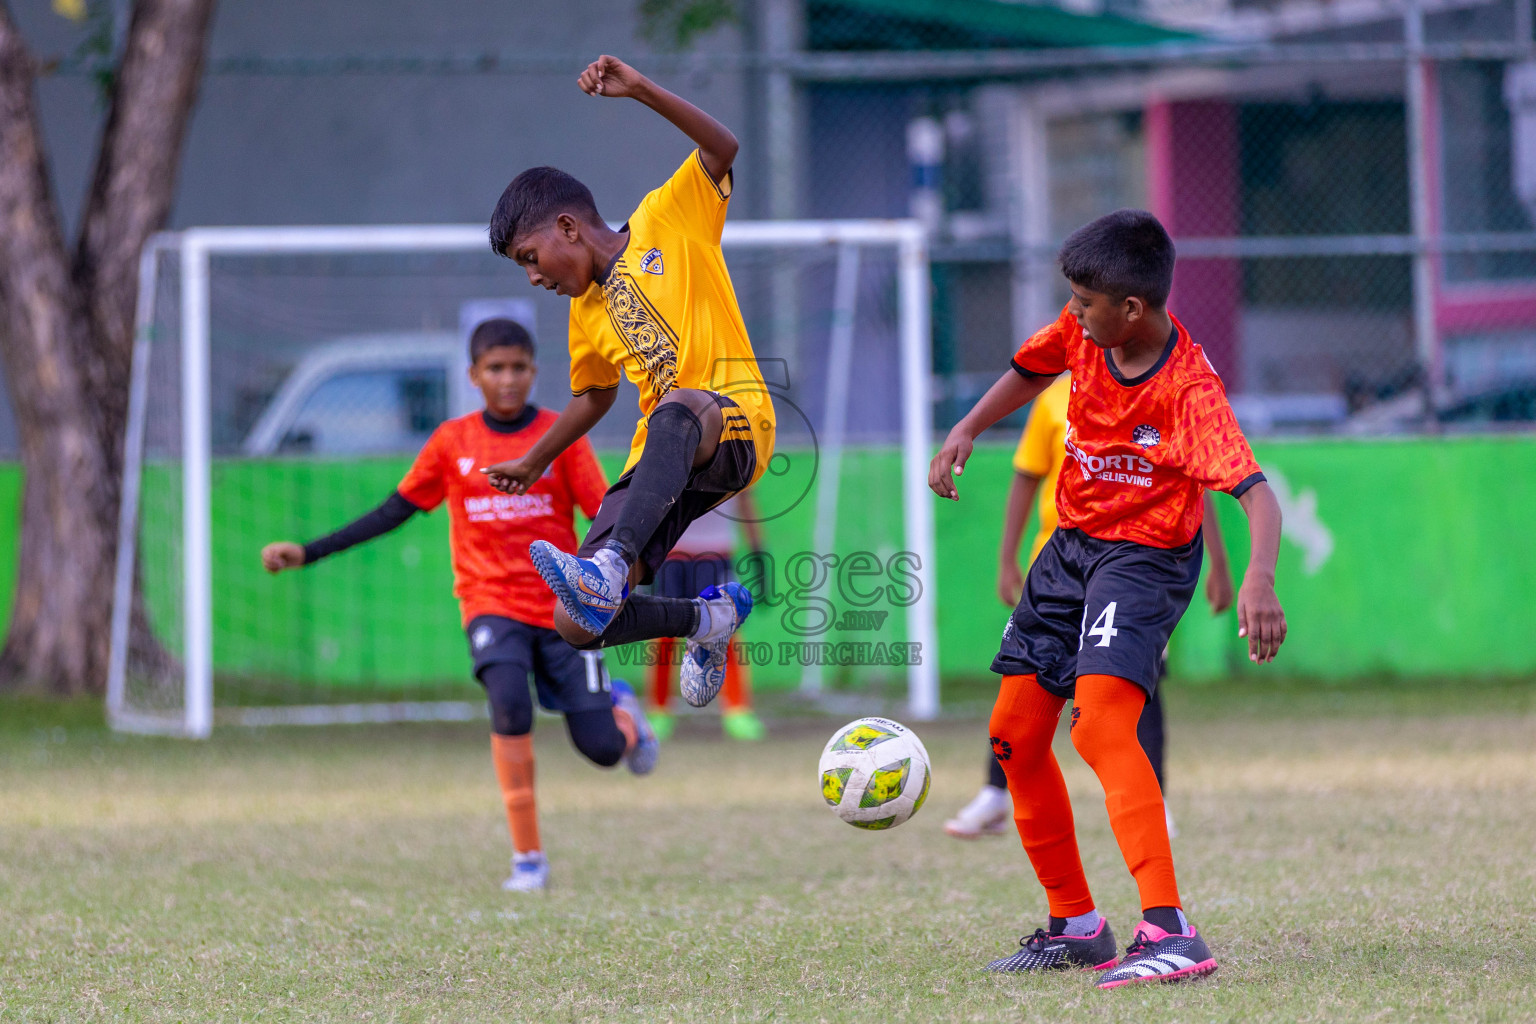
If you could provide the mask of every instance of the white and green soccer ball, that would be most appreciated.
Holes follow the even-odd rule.
[[[872,717],[856,720],[837,730],[825,746],[818,765],[823,799],[842,820],[862,830],[885,830],[905,822],[920,809],[928,793],[930,778],[929,758],[923,745],[914,732],[889,719]]]

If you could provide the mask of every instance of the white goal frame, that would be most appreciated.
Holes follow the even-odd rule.
[[[214,726],[211,525],[210,259],[216,255],[482,251],[487,243],[483,225],[423,225],[411,226],[194,228],[153,237],[141,257],[136,339],[130,389],[106,706],[109,725],[124,731],[208,739]],[[916,556],[920,596],[906,611],[906,640],[919,644],[920,662],[908,668],[908,714],[915,720],[932,720],[939,712],[934,521],[927,476],[932,437],[931,340],[928,243],[925,229],[916,220],[728,221],[721,241],[725,248],[833,247],[842,278],[863,248],[895,249],[902,416],[904,545]],[[149,375],[151,317],[157,257],[166,252],[179,256],[180,278],[183,529],[184,700],[179,715],[156,715],[126,707],[128,652]],[[229,724],[326,724],[414,720],[462,720],[484,714],[478,703],[447,701],[350,704],[221,709],[220,720]],[[847,366],[853,332],[835,321],[831,338],[833,367]],[[823,457],[839,458],[844,424],[833,423]],[[851,286],[838,288],[834,321],[850,318]],[[820,679],[808,677],[805,689],[816,689]],[[847,403],[833,403],[840,415]]]

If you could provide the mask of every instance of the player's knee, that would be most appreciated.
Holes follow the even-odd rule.
[[[1121,731],[1119,721],[1109,716],[1094,713],[1091,709],[1084,709],[1074,718],[1070,731],[1072,743],[1087,764],[1093,767],[1108,753],[1123,741],[1135,745],[1136,739],[1133,727],[1128,736],[1116,735]]]
[[[562,606],[557,604],[553,614],[555,629],[566,642],[578,650],[591,650],[601,647],[601,638],[589,632],[578,625],[571,619]]]
[[[532,727],[532,706],[500,706],[490,703],[490,710],[493,733],[504,736],[519,736],[528,734]]]
[[[711,409],[719,409],[710,392],[699,389],[685,388],[677,388],[667,393],[657,404],[651,415],[655,415],[670,405],[679,405],[687,409],[696,416],[701,416]]]
[[[481,670],[480,677],[486,691],[493,731],[498,735],[511,736],[525,735],[531,731],[533,715],[532,703],[528,690],[526,667],[512,663],[494,663]]]
[[[994,748],[1001,742],[1006,741],[1011,745],[1016,742],[1018,738],[1017,720],[1004,709],[996,705],[989,720],[989,735],[992,739]]]
[[[610,767],[617,764],[624,754],[627,740],[615,723],[611,713],[579,713],[566,716],[571,739],[580,754],[601,767]]]

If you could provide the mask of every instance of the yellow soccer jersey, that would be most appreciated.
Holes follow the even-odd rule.
[[[1064,442],[1067,424],[1067,409],[1070,392],[1070,377],[1064,374],[1036,398],[1013,458],[1013,468],[1018,472],[1041,478],[1037,502],[1039,528],[1031,544],[1030,557],[1031,563],[1057,527],[1056,488],[1065,453]]]
[[[621,372],[639,387],[641,414],[624,470],[634,467],[645,445],[647,418],[661,398],[678,387],[720,392],[734,400],[750,419],[757,461],[754,483],[772,456],[775,421],[773,406],[755,357],[731,283],[720,244],[733,178],[716,183],[706,170],[696,149],[667,182],[646,196],[626,223],[630,241],[603,278],[571,302],[569,337],[572,394],[618,385]]]

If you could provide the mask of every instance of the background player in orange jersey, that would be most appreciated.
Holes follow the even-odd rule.
[[[750,490],[741,493],[694,522],[688,528],[657,571],[652,592],[666,597],[683,598],[696,595],[709,586],[721,587],[734,577],[738,523],[752,553],[763,551],[763,538]],[[753,742],[766,736],[766,727],[753,711],[749,666],[741,662],[734,644],[727,648],[722,700],[722,728],[727,738]],[[655,657],[649,669],[650,720],[660,739],[667,739],[675,723],[669,710],[672,676],[678,661],[675,641],[668,638],[656,641]]]
[[[1006,505],[999,555],[998,595],[1010,609],[1020,601],[1025,586],[1018,558],[1023,532],[1038,493],[1038,523],[1026,564],[1032,563],[1057,525],[1056,488],[1064,457],[1070,377],[1060,377],[1035,399],[1013,458],[1013,476]],[[947,835],[964,839],[1003,834],[1011,828],[1012,808],[1002,767],[989,750],[987,780],[974,798],[943,825]],[[1206,597],[1213,614],[1221,614],[1231,606],[1235,593],[1213,501],[1207,493],[1203,531],[1212,566],[1207,576]],[[1166,735],[1161,683],[1166,674],[1166,657],[1163,671],[1138,720],[1138,739],[1148,757],[1164,796],[1167,790],[1164,760]],[[1170,834],[1176,834],[1171,813],[1165,814]]]
[[[1136,723],[1157,681],[1162,650],[1197,587],[1202,557],[1203,490],[1232,493],[1249,517],[1252,552],[1237,600],[1239,624],[1253,662],[1272,661],[1286,633],[1285,619],[1273,585],[1280,535],[1280,511],[1227,402],[1221,382],[1201,350],[1165,308],[1173,277],[1174,245],[1155,216],[1124,209],[1092,222],[1067,238],[1058,257],[1073,296],[1059,318],[1024,341],[1007,372],[951,431],[930,466],[929,486],[939,495],[958,500],[956,483],[979,433],[1039,394],[1063,371],[1072,373],[1064,463],[1056,495],[1060,524],[1028,571],[1022,599],[1008,621],[993,669],[1004,677],[990,723],[993,748],[1007,775],[1019,835],[1049,902],[1049,925],[1022,940],[1020,952],[988,964],[993,971],[1106,968],[1098,987],[1199,976],[1217,969],[1216,958],[1183,913],[1157,779],[1136,738]],[[1096,907],[1083,871],[1065,783],[1050,746],[1066,700],[1073,699],[1071,739],[1104,786],[1110,824],[1140,894],[1142,918],[1124,958],[1116,964],[1114,935]]]
[[[607,482],[585,438],[565,450],[524,494],[509,497],[493,490],[480,467],[521,456],[550,428],[557,416],[526,401],[536,375],[534,342],[525,329],[509,319],[480,323],[470,338],[471,378],[484,395],[485,410],[445,422],[436,429],[396,491],[381,506],[335,532],[305,544],[275,542],[262,549],[263,565],[272,573],[308,565],[397,528],[414,514],[448,503],[455,588],[473,657],[475,675],[487,693],[492,722],[492,756],[506,811],[513,848],[512,873],[502,886],[512,892],[544,889],[549,872],[539,835],[535,799],[530,672],[543,707],[564,714],[572,742],[585,757],[606,768],[623,758],[636,775],[651,771],[659,747],[635,696],[623,682],[608,678],[600,652],[579,652],[553,630],[554,598],[535,571],[527,554],[530,542],[543,539],[568,551],[576,547],[572,509],[595,516]]]

